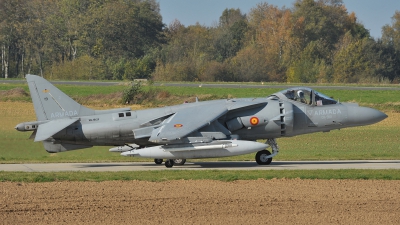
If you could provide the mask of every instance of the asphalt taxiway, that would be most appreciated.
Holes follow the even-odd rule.
[[[49,172],[72,171],[91,171],[95,172],[116,171],[137,171],[160,170],[243,170],[307,170],[330,169],[371,169],[375,170],[380,169],[400,169],[400,160],[348,160],[342,161],[273,161],[269,166],[261,166],[256,164],[256,162],[230,162],[188,162],[182,166],[175,166],[172,168],[166,168],[164,164],[158,165],[151,162],[137,162],[93,163],[63,163],[25,164],[0,164],[0,171],[12,171],[35,172]]]

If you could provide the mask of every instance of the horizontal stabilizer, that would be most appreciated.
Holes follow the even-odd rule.
[[[46,123],[42,124],[40,124],[37,130],[36,135],[34,141],[36,142],[40,141],[44,141],[68,126],[79,120],[78,118],[67,118],[69,119],[52,120]]]

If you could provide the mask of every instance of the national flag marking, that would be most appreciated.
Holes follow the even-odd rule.
[[[254,126],[258,124],[259,122],[259,121],[258,117],[251,117],[250,120],[250,124]]]

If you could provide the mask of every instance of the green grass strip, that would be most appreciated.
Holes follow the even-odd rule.
[[[171,170],[149,171],[132,171],[110,172],[10,172],[0,171],[0,182],[29,182],[27,183],[42,182],[71,181],[93,181],[98,182],[105,181],[124,180],[128,181],[135,180],[157,182],[176,180],[214,180],[225,181],[246,180],[269,179],[275,178],[280,179],[284,178],[291,179],[350,179],[355,180],[359,179],[366,180],[400,180],[400,175],[399,170],[355,170],[348,169],[344,170],[243,170],[208,170],[204,171],[184,170]]]

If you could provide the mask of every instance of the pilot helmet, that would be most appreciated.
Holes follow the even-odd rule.
[[[304,94],[302,90],[299,90],[297,93],[297,94],[300,98],[304,98]]]

